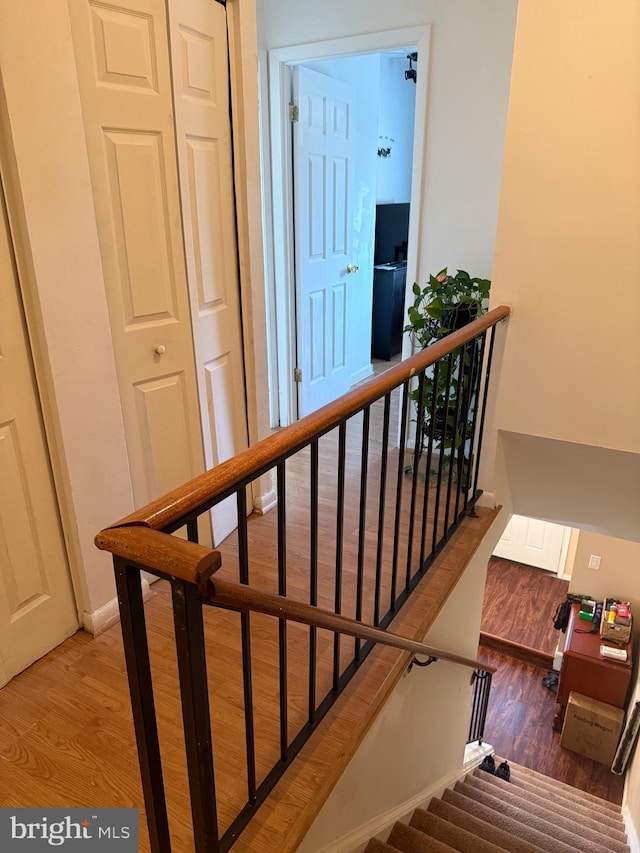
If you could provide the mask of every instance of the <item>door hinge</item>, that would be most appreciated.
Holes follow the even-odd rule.
[[[302,380],[302,370],[299,368],[294,368],[294,382],[298,383],[303,381]]]
[[[297,104],[291,103],[289,105],[289,120],[293,122],[299,122],[299,108]]]

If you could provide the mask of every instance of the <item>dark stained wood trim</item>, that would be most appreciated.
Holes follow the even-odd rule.
[[[508,656],[530,665],[549,670],[552,669],[554,657],[531,647],[517,643],[507,639],[483,632],[480,632],[480,646],[484,647]]]

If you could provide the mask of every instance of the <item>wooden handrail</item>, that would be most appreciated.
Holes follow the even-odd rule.
[[[324,629],[433,658],[437,660],[445,660],[472,668],[494,673],[496,668],[479,660],[465,657],[430,646],[350,618],[299,601],[269,593],[238,583],[212,578],[208,580],[208,600],[214,603],[240,610],[257,612]]]
[[[220,554],[201,545],[140,525],[103,530],[95,539],[98,548],[108,551],[134,565],[197,584],[201,595],[207,601],[240,610],[258,612],[332,631],[434,658],[444,660],[493,673],[497,669],[481,661],[447,652],[329,611],[241,584],[211,577],[221,563]]]
[[[479,318],[354,389],[343,396],[268,437],[232,458],[205,472],[115,523],[113,527],[140,524],[159,530],[164,529],[197,510],[209,501],[231,495],[245,480],[258,478],[273,466],[274,460],[286,458],[304,447],[314,438],[324,434],[467,342],[509,316],[509,306],[499,306]]]

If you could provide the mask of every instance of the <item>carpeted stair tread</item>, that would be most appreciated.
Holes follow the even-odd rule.
[[[538,847],[546,853],[577,853],[573,838],[570,844],[548,834],[550,827],[547,823],[544,827],[545,831],[541,831],[539,821],[534,821],[535,825],[529,822],[524,823],[516,818],[507,815],[458,791],[447,789],[442,796],[443,800],[454,805],[472,815],[519,837]]]
[[[455,853],[455,849],[444,843],[436,839],[430,838],[423,833],[403,823],[397,822],[394,826],[387,842],[404,853]]]
[[[578,795],[582,792],[577,791],[577,796],[567,791],[543,784],[539,781],[525,775],[518,768],[512,769],[510,784],[522,791],[521,796],[526,798],[531,795],[542,797],[562,805],[578,814],[584,815],[597,820],[603,824],[624,833],[624,821],[621,814],[605,808],[600,807]],[[479,769],[473,772],[475,776],[484,772]]]
[[[462,826],[454,824],[432,812],[423,812],[418,817],[415,812],[410,822],[410,826],[431,837],[436,838],[461,853],[466,853],[472,849],[475,853],[504,853],[504,849],[486,839],[474,834]]]
[[[577,788],[559,780],[553,779],[539,772],[513,762],[509,761],[510,766],[512,770],[517,769],[522,776],[528,777],[533,779],[544,785],[564,791],[566,794],[574,796],[587,801],[595,807],[611,811],[616,814],[620,814],[620,806],[607,800],[600,798],[595,795]],[[503,760],[495,756],[496,765]]]
[[[528,790],[526,791],[505,780],[482,771],[476,770],[465,778],[472,784],[479,784],[483,790],[490,792],[492,787],[496,789],[495,795],[499,797],[509,795],[514,804],[524,809],[529,809],[543,816],[545,811],[556,815],[564,823],[578,823],[587,831],[588,835],[597,837],[601,835],[608,840],[609,849],[611,849],[611,841],[616,841],[622,844],[623,852],[626,845],[626,835],[620,826],[605,825],[599,815],[595,815],[584,807],[576,804],[571,805]],[[512,780],[517,771],[511,774]]]
[[[553,821],[554,813],[549,811],[515,795],[510,791],[499,791],[489,784],[470,776],[469,781],[457,782],[454,788],[472,798],[477,799],[496,810],[537,828],[542,832],[575,847],[583,853],[602,853],[603,849],[617,853],[628,853],[628,848],[610,839],[604,834],[589,829],[587,837],[582,822],[563,818],[561,826]]]
[[[467,830],[476,836],[491,842],[496,846],[510,853],[538,853],[542,848],[471,814],[444,800],[433,798],[429,804],[427,811],[416,809],[409,824],[422,831],[425,831],[426,823],[424,816],[430,813]]]
[[[377,839],[373,838],[368,843],[364,853],[401,853],[397,848],[390,845]]]

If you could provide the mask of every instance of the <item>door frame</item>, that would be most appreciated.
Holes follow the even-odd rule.
[[[273,372],[276,387],[271,388],[272,426],[286,426],[297,419],[295,385],[293,377],[296,357],[296,325],[293,226],[293,180],[288,108],[290,98],[289,73],[290,66],[305,62],[384,52],[415,44],[420,57],[420,70],[417,81],[412,173],[411,204],[408,247],[407,282],[415,281],[419,260],[418,236],[422,211],[423,170],[426,134],[429,54],[431,27],[427,25],[360,35],[269,50],[269,83],[272,217],[271,226],[273,240],[267,247],[270,257],[265,265],[267,271],[272,271],[273,279],[266,287],[268,320],[275,317],[276,339],[269,342],[271,359],[276,368]]]

